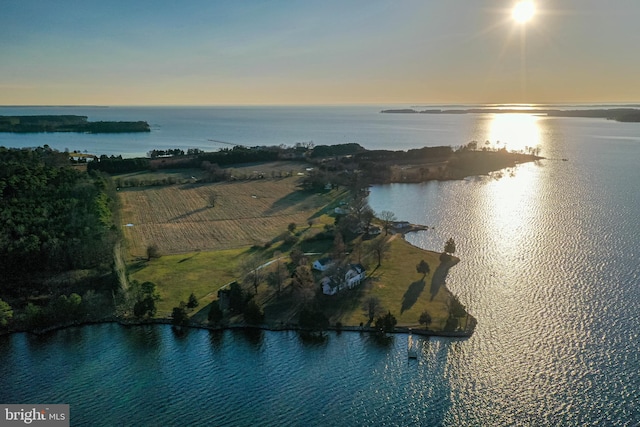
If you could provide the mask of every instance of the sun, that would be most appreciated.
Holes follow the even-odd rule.
[[[522,24],[526,23],[532,19],[535,14],[535,6],[532,0],[524,0],[518,2],[514,7],[512,11],[512,16],[514,20],[518,23]]]

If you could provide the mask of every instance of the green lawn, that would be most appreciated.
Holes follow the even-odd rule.
[[[379,299],[384,310],[390,310],[398,320],[398,326],[407,326],[420,327],[418,320],[422,311],[427,310],[433,319],[430,328],[436,330],[442,329],[448,317],[447,303],[450,295],[445,287],[434,287],[435,295],[431,300],[433,274],[440,263],[438,253],[423,250],[411,245],[399,237],[391,241],[391,250],[380,266],[376,268],[377,260],[370,259],[368,272],[369,278],[368,282],[362,286],[352,290],[346,290],[334,296],[322,296],[320,300],[323,309],[331,313],[331,322],[340,321],[345,325],[359,325],[361,321],[366,324],[368,320],[362,307],[365,300],[372,296]],[[420,260],[425,260],[431,268],[431,273],[425,277],[416,271],[416,267]]]
[[[433,319],[430,329],[442,330],[448,317],[448,302],[451,294],[445,287],[432,284],[434,273],[444,274],[443,268],[438,269],[440,254],[415,247],[398,237],[391,241],[391,249],[380,267],[376,267],[377,261],[369,259],[368,279],[366,283],[352,290],[345,290],[334,296],[327,296],[318,292],[317,303],[334,324],[339,321],[346,326],[356,326],[362,323],[367,324],[368,319],[362,307],[365,300],[372,296],[377,297],[385,311],[390,310],[398,319],[398,326],[421,328],[418,321],[420,314],[426,309]],[[234,280],[239,280],[239,266],[244,257],[258,253],[265,261],[272,259],[279,246],[269,248],[248,248],[211,252],[195,252],[186,254],[165,256],[149,261],[143,261],[130,265],[130,279],[141,281],[151,281],[156,283],[161,299],[157,304],[157,317],[167,317],[182,300],[186,302],[193,291],[201,304],[190,314],[198,321],[206,321],[209,303],[217,298],[217,289]],[[283,289],[281,295],[277,296],[275,290],[262,283],[258,289],[257,300],[266,313],[266,322],[273,325],[284,323],[297,323],[297,313],[301,305],[292,294],[289,286]],[[416,265],[423,259],[429,264],[431,271],[426,277],[416,271]],[[253,287],[244,287],[253,293]],[[285,257],[282,262],[289,261]],[[286,257],[284,250],[282,256]]]
[[[171,314],[172,308],[178,305],[180,301],[187,301],[192,291],[200,301],[197,311],[217,297],[217,290],[222,286],[237,278],[237,266],[248,248],[238,249],[210,252],[197,252],[175,255],[169,255],[148,261],[140,261],[129,266],[129,276],[131,280],[138,280],[139,282],[150,281],[156,283],[161,299],[157,304],[157,317],[166,317]]]

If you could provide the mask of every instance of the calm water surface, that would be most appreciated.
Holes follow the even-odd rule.
[[[382,148],[382,137],[375,137],[376,129],[390,137],[387,148],[461,144],[471,140],[509,148],[540,146],[547,160],[517,167],[499,177],[481,177],[452,182],[373,187],[369,201],[375,211],[392,210],[401,219],[436,227],[409,237],[418,246],[440,250],[446,238],[454,236],[461,261],[449,274],[448,285],[480,320],[475,335],[467,340],[421,340],[419,361],[406,360],[406,336],[398,335],[386,346],[358,333],[331,334],[326,344],[303,344],[295,333],[262,333],[254,335],[228,331],[219,335],[195,330],[177,338],[167,326],[128,328],[106,325],[70,329],[42,337],[20,334],[0,338],[0,402],[71,403],[73,425],[570,425],[640,425],[640,232],[640,168],[640,126],[603,120],[485,115],[441,117],[381,115],[359,120],[367,111],[354,108],[351,117],[333,112],[315,124],[287,120],[287,114],[272,111],[285,129],[285,144],[292,128],[300,127],[299,139],[323,142],[310,134],[332,116],[346,121],[324,135],[342,131],[346,139],[332,142],[360,142],[371,148]],[[266,124],[236,132],[248,140],[265,131]],[[256,123],[268,123],[264,111],[255,117]],[[79,136],[87,144],[91,136]]]

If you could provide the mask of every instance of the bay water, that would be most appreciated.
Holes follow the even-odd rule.
[[[524,164],[497,174],[458,181],[374,186],[368,200],[375,211],[390,210],[400,219],[433,227],[407,237],[414,245],[441,251],[446,238],[454,237],[461,262],[450,271],[447,284],[479,321],[473,337],[462,340],[435,338],[418,340],[420,355],[417,361],[406,359],[407,336],[397,335],[386,345],[360,333],[331,333],[325,343],[305,343],[293,332],[190,331],[179,337],[167,326],[124,327],[110,324],[64,329],[41,337],[23,333],[0,337],[0,403],[69,403],[73,425],[571,425],[638,425],[640,421],[640,194],[639,190],[640,125],[596,119],[543,117],[532,115],[488,114],[446,116],[378,114],[385,106],[352,107],[75,108],[46,109],[49,114],[84,114],[92,120],[148,120],[153,132],[144,135],[0,134],[0,146],[44,146],[109,154],[140,155],[153,148],[179,147],[209,149],[226,145],[208,139],[250,145],[357,142],[368,148],[403,149],[442,145],[461,145],[475,139],[481,146],[514,148],[539,147],[546,160]],[[35,109],[1,109],[0,114],[21,114]]]

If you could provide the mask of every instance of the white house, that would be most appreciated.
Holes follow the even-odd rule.
[[[323,278],[321,283],[323,292],[326,295],[334,295],[341,289],[340,284],[335,281],[333,277],[328,277],[328,276]]]
[[[343,277],[337,276],[323,278],[322,285],[323,293],[327,295],[334,295],[345,288],[352,289],[361,283],[366,277],[366,272],[364,268],[361,264],[350,264],[348,269],[345,273]]]
[[[345,280],[347,288],[351,289],[360,284],[364,280],[366,276],[366,272],[364,268],[361,264],[350,264],[349,267],[350,267],[345,274]]]
[[[334,261],[330,258],[322,258],[317,260],[312,264],[312,268],[319,271],[323,272],[326,271],[333,262]]]

